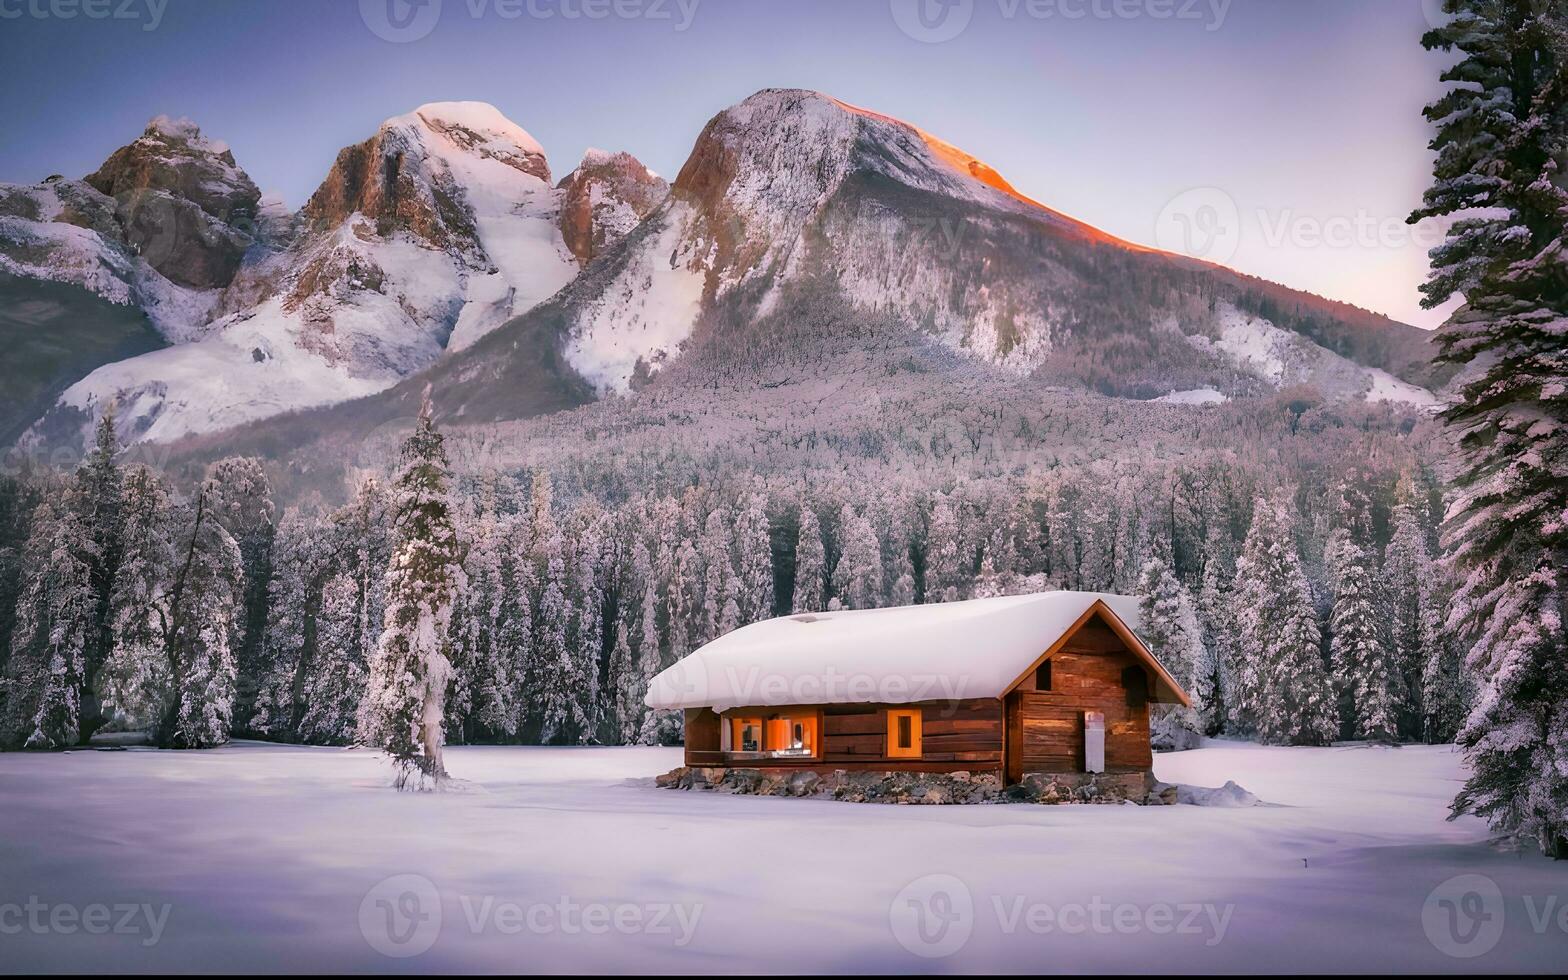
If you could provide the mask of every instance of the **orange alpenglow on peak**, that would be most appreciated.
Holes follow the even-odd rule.
[[[1136,251],[1166,254],[1163,250],[1121,239],[1055,210],[1019,192],[994,168],[957,147],[901,119],[860,107],[829,96],[824,97],[849,112],[902,127],[918,135],[936,158],[951,168],[1024,204],[1048,213],[1054,217],[1071,225],[1084,237],[1097,243],[1114,245]]]

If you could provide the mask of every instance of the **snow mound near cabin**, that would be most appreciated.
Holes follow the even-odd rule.
[[[1196,806],[1233,808],[1257,806],[1260,802],[1257,796],[1242,788],[1232,780],[1227,780],[1222,787],[1213,788],[1181,784],[1177,785],[1177,803]]]

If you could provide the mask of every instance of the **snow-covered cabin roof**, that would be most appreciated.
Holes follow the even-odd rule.
[[[1138,605],[1134,598],[1104,593],[1060,591],[893,608],[801,614],[753,623],[710,642],[657,675],[650,684],[645,703],[656,709],[715,708],[833,703],[910,703],[919,701],[1001,697],[1071,633],[1098,613],[1136,654],[1148,663],[1155,677],[1152,700],[1188,704],[1187,696],[1137,637]]]

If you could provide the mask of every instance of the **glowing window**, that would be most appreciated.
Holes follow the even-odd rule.
[[[780,757],[815,757],[817,753],[819,726],[817,714],[813,713],[781,713],[764,716],[737,716],[729,719],[731,736],[729,748],[730,752]]]
[[[888,710],[887,756],[891,758],[919,758],[923,752],[921,747],[922,735],[921,712],[917,709]]]

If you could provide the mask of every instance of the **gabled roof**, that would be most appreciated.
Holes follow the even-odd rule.
[[[661,709],[849,703],[892,703],[1001,697],[1011,690],[1043,660],[1054,654],[1071,634],[1098,614],[1149,667],[1155,678],[1152,700],[1189,704],[1187,696],[1136,635],[1139,608],[1135,599],[1114,594],[1061,591],[894,608],[801,614],[750,624],[707,644],[653,678],[645,700],[650,707]]]

